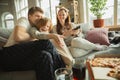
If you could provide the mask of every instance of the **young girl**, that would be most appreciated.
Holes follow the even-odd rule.
[[[34,39],[42,39],[40,38],[45,39],[50,39],[50,40],[56,48],[58,52],[62,57],[62,58],[68,67],[70,65],[74,62],[74,60],[69,51],[67,47],[64,42],[63,37],[64,36],[52,33],[52,27],[53,29],[52,23],[50,19],[46,17],[43,18],[36,22],[36,26],[34,27],[33,27],[29,30],[31,35],[33,38]],[[48,35],[45,35],[46,34]]]

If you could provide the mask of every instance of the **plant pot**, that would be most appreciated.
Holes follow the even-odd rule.
[[[93,20],[94,27],[97,28],[105,26],[104,25],[104,19],[95,19],[97,20]]]

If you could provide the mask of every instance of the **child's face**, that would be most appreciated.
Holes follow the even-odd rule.
[[[39,29],[39,31],[44,32],[49,32],[50,24],[50,22],[46,22],[48,23],[44,26],[41,26]]]

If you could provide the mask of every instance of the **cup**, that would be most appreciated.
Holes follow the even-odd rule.
[[[55,76],[56,80],[73,80],[73,73],[71,69],[65,68],[57,68],[59,69],[55,70]]]
[[[84,59],[78,59],[76,60],[75,61],[75,65],[74,63],[72,67],[73,75],[73,80],[85,80],[86,74],[86,68],[85,64],[86,60]]]

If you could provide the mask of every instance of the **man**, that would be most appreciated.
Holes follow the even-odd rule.
[[[28,19],[21,17],[23,18],[18,19],[18,20],[14,29],[8,41],[5,46],[1,49],[0,50],[0,66],[1,70],[6,71],[30,70],[32,69],[36,71],[36,76],[37,80],[54,80],[54,72],[57,68],[64,67],[65,67],[65,65],[61,58],[60,54],[59,56],[56,50],[49,40],[38,40],[32,41],[30,36],[28,32],[29,28],[35,24],[36,20],[38,20],[43,17],[43,10],[41,8],[37,7],[33,7],[29,9],[28,14]]]
[[[24,17],[22,17],[19,19],[18,20],[14,29],[9,39],[8,40],[7,45],[6,43],[5,47],[13,45],[17,43],[26,42],[27,40],[27,42],[31,40],[31,37],[28,33],[29,28],[32,26],[34,26],[34,25],[36,21],[37,20],[38,20],[43,17],[43,13],[44,13],[42,9],[38,7],[31,7],[33,8],[29,9],[28,14],[28,19]]]

